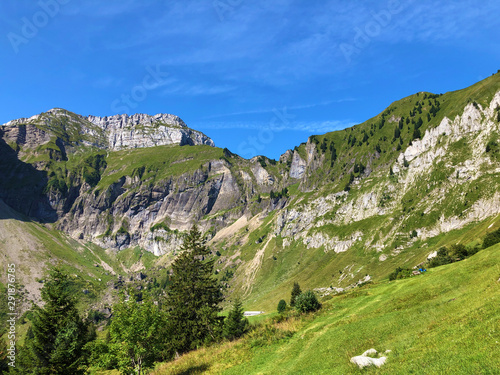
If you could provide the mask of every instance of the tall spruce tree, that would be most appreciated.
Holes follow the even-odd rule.
[[[84,374],[84,345],[95,338],[95,331],[89,323],[83,321],[78,312],[70,287],[71,282],[68,276],[57,266],[51,270],[45,284],[41,291],[41,296],[46,305],[42,307],[34,306],[31,330],[26,338],[25,346],[20,350],[24,351],[22,365],[18,373],[44,375],[65,374]]]
[[[183,353],[221,338],[223,318],[217,315],[222,310],[219,306],[223,299],[219,283],[213,276],[213,267],[214,259],[209,258],[210,251],[205,244],[197,227],[195,225],[186,236],[182,248],[182,253],[177,257],[172,266],[173,273],[166,300],[168,325],[170,334],[169,339],[171,353]]]

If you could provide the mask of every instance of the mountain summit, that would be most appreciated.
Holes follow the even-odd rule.
[[[89,116],[84,117],[60,108],[54,108],[44,113],[27,118],[16,119],[4,124],[3,129],[7,139],[18,142],[22,144],[27,143],[31,145],[32,138],[40,147],[55,137],[65,141],[76,142],[75,144],[91,145],[110,150],[151,147],[165,145],[205,145],[214,146],[214,142],[201,132],[191,129],[177,116],[169,114],[158,114],[153,116],[144,114],[125,115],[117,115],[106,117]],[[44,131],[44,136],[40,140],[38,130]]]

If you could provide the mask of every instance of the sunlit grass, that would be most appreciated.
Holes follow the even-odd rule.
[[[281,323],[264,322],[252,333],[237,342],[223,344],[186,354],[175,361],[158,366],[155,375],[199,373],[216,374],[327,374],[365,373],[349,362],[350,358],[372,347],[380,351],[391,350],[386,365],[379,369],[372,368],[368,371],[379,374],[496,374],[500,365],[500,322],[500,244],[480,252],[467,260],[429,270],[426,274],[414,278],[382,283],[355,289],[324,302],[323,309],[315,315],[292,319]]]

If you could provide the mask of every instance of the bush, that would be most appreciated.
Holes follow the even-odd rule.
[[[412,271],[411,269],[398,267],[390,274],[389,275],[389,280],[392,281],[397,279],[401,279],[409,277],[412,275]]]
[[[468,255],[469,257],[474,255],[481,250],[481,246],[478,244],[475,245],[475,246],[468,249],[467,252],[468,250]]]
[[[280,313],[280,314],[284,312],[285,311],[287,306],[286,301],[282,299],[282,300],[279,301],[277,308],[278,313]]]
[[[105,315],[101,312],[100,311],[91,309],[88,313],[88,320],[93,322],[93,323],[97,324],[101,321],[105,319]]]
[[[308,291],[301,293],[295,300],[295,307],[298,312],[304,313],[316,311],[321,308],[321,305],[317,299],[316,295],[312,291],[308,290]]]
[[[466,247],[462,244],[453,244],[455,245],[451,245],[449,253],[450,256],[457,259],[463,259],[467,257],[468,256],[468,252]]]
[[[486,153],[491,153],[489,152],[494,151],[498,148],[498,144],[495,140],[491,139],[493,140],[489,140],[486,146],[486,150],[485,148]]]
[[[497,229],[496,231],[488,233],[485,237],[483,241],[483,249],[485,249],[496,244],[500,242],[500,229]]]
[[[451,263],[453,262],[453,259],[449,256],[447,247],[442,247],[437,251],[437,256],[431,259],[428,264],[428,268],[431,268]]]

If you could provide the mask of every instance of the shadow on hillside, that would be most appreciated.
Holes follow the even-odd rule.
[[[1,137],[4,136],[0,128],[0,198],[9,207],[1,206],[0,219],[13,219],[27,221],[31,218],[44,222],[54,223],[57,219],[57,212],[50,206],[48,197],[43,193],[48,181],[47,173],[36,169],[31,164],[25,163],[18,159],[17,154]]]
[[[210,366],[206,364],[201,365],[195,366],[188,368],[190,369],[180,371],[175,374],[177,375],[190,375],[201,374],[208,370]]]

